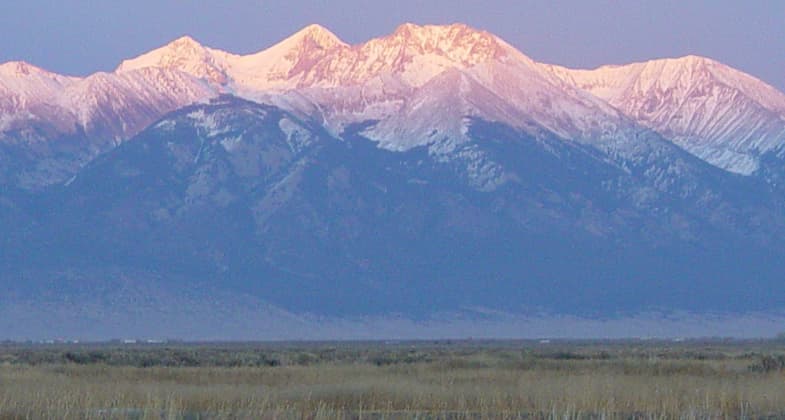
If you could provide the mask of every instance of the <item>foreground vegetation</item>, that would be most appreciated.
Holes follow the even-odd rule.
[[[299,419],[366,418],[512,419],[523,418],[776,418],[785,416],[785,346],[778,342],[580,342],[467,342],[367,343],[150,345],[0,345],[0,418],[194,418],[295,418]]]

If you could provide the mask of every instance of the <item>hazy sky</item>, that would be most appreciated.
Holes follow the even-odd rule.
[[[23,60],[57,72],[82,75],[100,70],[111,70],[123,59],[157,47],[183,34],[189,34],[206,45],[239,53],[246,53],[263,49],[310,23],[321,23],[347,42],[354,43],[389,33],[402,22],[427,23],[462,22],[497,34],[536,60],[576,67],[593,67],[608,63],[617,64],[654,58],[695,54],[711,57],[743,70],[785,90],[785,0],[725,0],[703,1],[671,0],[641,1],[629,0],[518,1],[414,0],[359,1],[351,0],[296,0],[280,1],[244,0],[4,0],[0,20],[0,61]]]

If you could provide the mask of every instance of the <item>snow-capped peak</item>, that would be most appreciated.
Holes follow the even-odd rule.
[[[462,24],[444,25],[419,25],[408,23],[399,26],[391,35],[374,39],[353,48],[354,56],[340,57],[341,65],[351,69],[342,79],[355,82],[372,78],[385,73],[396,74],[407,84],[418,87],[423,85],[441,72],[451,68],[465,69],[481,63],[499,59],[509,53],[505,43],[490,33],[477,30]]]
[[[235,93],[254,91],[279,90],[316,86],[329,87],[361,84],[383,75],[392,75],[410,86],[421,86],[446,69],[455,68],[464,69],[483,63],[515,56],[520,61],[532,61],[493,34],[461,24],[443,25],[419,25],[407,23],[398,27],[392,34],[353,46],[346,44],[326,28],[315,24],[308,26],[270,47],[257,53],[240,56],[205,47],[189,37],[183,37],[162,47],[122,63],[117,69],[118,73],[146,67],[159,67],[177,70],[222,86],[230,86]]]
[[[657,131],[697,156],[721,168],[743,174],[750,174],[758,168],[757,155],[785,142],[785,94],[754,77],[709,58],[691,55],[679,58],[660,59],[620,66],[605,66],[592,70],[573,70],[555,66],[546,66],[556,75],[606,101],[637,121]]]
[[[323,49],[329,49],[342,46],[349,46],[340,39],[340,38],[323,26],[316,24],[310,24],[279,43],[278,45],[284,45],[293,47],[302,46],[305,44],[311,44]]]
[[[69,125],[67,121],[69,111],[61,112],[55,108],[60,94],[79,80],[78,78],[59,75],[45,70],[28,63],[20,61],[14,61],[0,64],[0,138],[3,131],[14,128],[22,127],[31,121],[46,121],[49,125],[67,129]]]
[[[585,70],[576,70],[537,63],[494,34],[462,24],[428,25],[404,23],[391,34],[349,46],[322,25],[309,25],[270,47],[250,55],[237,55],[204,46],[187,35],[149,52],[122,62],[114,73],[83,80],[56,75],[20,61],[0,65],[0,117],[6,127],[18,120],[45,119],[55,112],[48,109],[55,105],[70,110],[58,114],[79,115],[79,125],[108,114],[99,104],[108,103],[118,110],[131,103],[145,103],[139,110],[167,109],[224,92],[254,100],[291,105],[291,110],[317,118],[337,134],[348,124],[372,120],[382,122],[376,131],[382,144],[401,141],[397,124],[409,124],[413,115],[423,119],[415,124],[426,134],[433,132],[436,115],[471,116],[502,122],[524,129],[530,126],[545,129],[563,138],[585,141],[616,139],[647,126],[701,158],[724,169],[749,175],[757,169],[757,155],[785,143],[785,95],[756,78],[705,57],[691,56]],[[446,122],[436,130],[441,133],[463,133],[464,123]],[[102,98],[89,106],[73,102],[72,97]],[[113,130],[124,135],[139,127],[123,128]],[[139,122],[161,117],[153,111]],[[120,100],[117,91],[128,95],[129,100]],[[160,92],[162,97],[153,97],[145,92]],[[62,95],[65,89],[80,95]]]
[[[303,75],[317,63],[331,52],[340,49],[349,49],[348,45],[327,29],[319,25],[313,24],[306,27],[268,48],[253,54],[242,56],[238,56],[224,53],[223,59],[226,70],[233,82],[232,86],[237,93],[253,91],[286,90],[297,86]]]
[[[149,67],[154,67],[181,71],[216,84],[223,85],[227,80],[222,66],[217,56],[222,52],[207,48],[189,36],[184,36],[162,47],[129,60],[123,61],[117,68],[116,73],[123,73]]]
[[[744,95],[760,104],[772,112],[785,113],[785,96],[779,91],[756,78],[709,58],[693,55],[683,57],[659,59],[619,66],[603,66],[593,70],[568,70],[564,74],[575,83],[606,99],[617,99],[618,95],[629,94],[630,89],[640,94],[655,90],[664,91],[674,89],[683,89],[703,83],[721,83],[737,90]]]
[[[172,67],[189,60],[198,60],[208,54],[205,48],[198,42],[189,36],[183,36],[161,47],[131,59],[125,60],[120,64],[116,70],[118,72],[125,72],[147,67]]]
[[[72,77],[64,76],[53,73],[23,61],[13,61],[0,64],[0,91],[6,90],[22,96],[34,95],[43,96],[43,91],[56,90],[61,88],[78,79]]]
[[[22,61],[10,61],[5,63],[0,64],[0,74],[7,76],[11,76],[24,77],[33,74],[50,74],[46,71],[29,63]]]
[[[203,48],[202,44],[189,35],[184,35],[167,45],[168,48],[175,50],[188,50],[192,51],[197,50]]]
[[[470,66],[485,61],[501,57],[507,52],[498,38],[487,32],[474,29],[464,24],[440,25],[418,25],[406,23],[399,26],[391,36],[382,38],[382,42],[385,46],[404,51],[409,54],[439,54],[465,66]]]

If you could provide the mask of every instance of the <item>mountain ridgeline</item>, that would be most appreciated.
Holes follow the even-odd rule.
[[[163,334],[179,336],[173,313],[188,313],[191,321],[262,310],[283,316],[306,313],[316,317],[352,318],[396,314],[417,320],[462,310],[561,314],[602,318],[651,310],[742,313],[779,310],[785,306],[785,108],[785,96],[759,80],[711,60],[695,57],[577,71],[535,62],[496,36],[463,25],[423,26],[404,24],[389,36],[350,46],[315,24],[268,49],[245,57],[205,47],[188,37],[121,64],[117,71],[81,79],[56,75],[23,63],[5,64],[0,72],[0,224],[1,312],[4,328],[57,330],[41,318],[49,315],[107,335],[111,325],[144,325]],[[221,333],[189,328],[192,338]]]

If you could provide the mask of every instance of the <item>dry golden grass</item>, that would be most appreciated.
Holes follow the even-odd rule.
[[[102,419],[107,418],[220,418],[277,418],[285,419],[368,418],[509,419],[524,418],[735,418],[785,415],[785,376],[781,371],[759,372],[749,369],[761,355],[733,349],[703,353],[671,352],[669,348],[636,350],[626,346],[603,351],[578,348],[570,352],[540,352],[523,349],[490,349],[485,347],[453,350],[434,348],[394,351],[368,358],[374,350],[350,349],[352,356],[318,360],[290,356],[281,366],[225,367],[116,366],[105,364],[46,363],[38,365],[8,362],[0,367],[0,418]],[[278,355],[292,355],[306,350],[279,350]],[[308,359],[307,365],[291,362]]]

